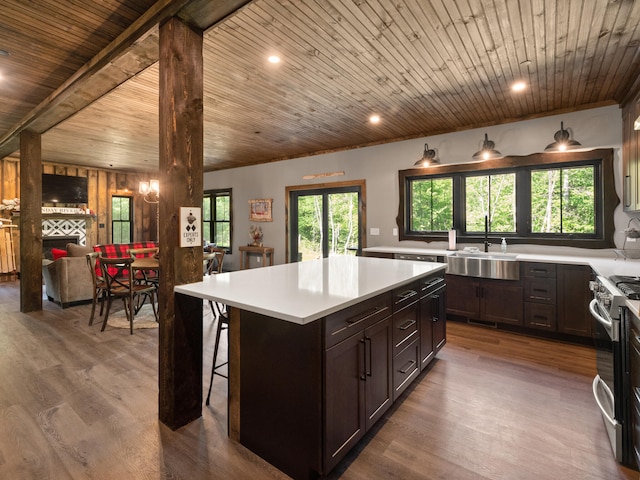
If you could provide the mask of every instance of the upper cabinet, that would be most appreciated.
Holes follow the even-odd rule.
[[[623,168],[623,206],[625,211],[640,211],[640,130],[636,130],[635,127],[640,116],[640,94],[635,99],[627,104],[623,109],[623,148],[622,152]]]

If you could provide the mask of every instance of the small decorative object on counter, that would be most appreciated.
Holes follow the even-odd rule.
[[[507,253],[507,243],[505,238],[503,236],[501,243],[501,252],[503,253]]]
[[[249,231],[251,240],[252,238],[252,244],[251,242],[250,246],[261,246],[263,245],[261,241],[263,234],[261,227],[251,224]]]

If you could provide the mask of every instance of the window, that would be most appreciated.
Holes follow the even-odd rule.
[[[503,173],[503,174],[467,176],[465,180],[465,232],[484,232],[486,227],[488,232],[516,233],[516,177],[515,173]]]
[[[112,219],[112,243],[129,243],[133,242],[133,212],[132,199],[131,197],[114,195],[112,198],[112,207],[111,211]]]
[[[568,168],[543,169],[532,171],[531,176],[531,195],[532,233],[557,234],[595,234],[596,230],[595,216],[595,180],[596,168],[592,165]]]
[[[222,189],[218,190],[211,190],[204,192],[203,205],[203,239],[211,243],[215,243],[219,247],[231,252],[232,240],[232,226],[231,189]]]
[[[417,232],[424,231],[447,231],[453,226],[453,182],[451,177],[445,178],[434,178],[418,179],[410,181],[410,196],[411,208],[409,227],[411,231]]]
[[[400,191],[399,220],[399,240],[445,241],[448,228],[456,228],[460,242],[482,242],[485,231],[504,237],[511,243],[528,243],[571,246],[587,248],[613,248],[613,211],[620,201],[615,191],[613,169],[613,149],[603,149],[587,152],[543,153],[470,164],[442,165],[426,169],[416,168],[399,172]]]

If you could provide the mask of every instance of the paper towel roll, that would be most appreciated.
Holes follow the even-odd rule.
[[[456,241],[456,231],[457,230],[453,229],[449,231],[448,236],[448,250],[457,250]]]

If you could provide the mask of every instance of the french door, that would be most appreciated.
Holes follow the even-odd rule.
[[[290,216],[289,243],[290,261],[302,261],[342,254],[351,255],[360,255],[362,247],[363,227],[363,185],[359,183],[354,185],[328,186],[317,188],[308,188],[297,190],[289,190],[289,210]]]

